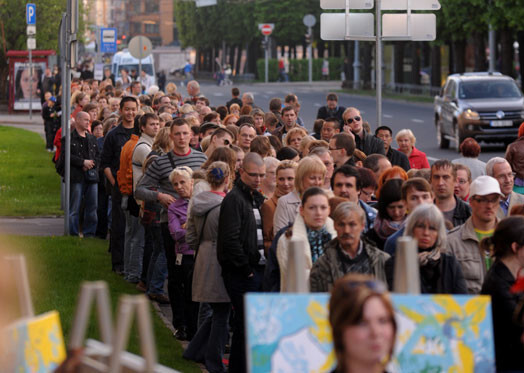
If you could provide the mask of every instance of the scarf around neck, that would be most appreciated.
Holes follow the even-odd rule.
[[[312,260],[313,264],[324,252],[324,247],[331,239],[331,234],[327,230],[325,226],[318,230],[313,230],[309,228],[306,228],[307,232],[308,241],[310,245]]]
[[[388,219],[383,219],[378,214],[375,219],[373,228],[381,240],[385,240],[404,226],[405,219],[399,223],[395,223]]]

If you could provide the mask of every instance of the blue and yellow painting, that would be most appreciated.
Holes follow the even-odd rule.
[[[495,363],[490,298],[485,296],[419,295],[391,295],[392,301],[395,307],[398,330],[394,356],[387,372],[461,372],[488,373],[495,372]],[[331,330],[327,319],[329,294],[249,294],[246,299],[247,344],[250,373],[285,372],[309,372],[313,373],[330,372],[335,366],[336,362],[332,347]]]

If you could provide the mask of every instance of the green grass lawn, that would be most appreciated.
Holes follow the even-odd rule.
[[[9,251],[25,254],[28,264],[28,269],[34,306],[37,314],[52,310],[59,310],[63,330],[67,342],[72,323],[78,293],[82,282],[100,280],[107,281],[113,309],[115,313],[119,296],[123,294],[137,294],[134,285],[129,284],[111,271],[111,264],[110,255],[107,251],[107,241],[96,239],[84,239],[69,237],[40,237],[0,236],[0,242],[9,247]],[[182,358],[182,347],[162,321],[157,315],[153,314],[153,325],[159,362],[182,372],[201,372],[197,365]],[[139,353],[138,332],[133,328],[128,350],[135,353]],[[96,321],[92,318],[87,336],[99,339]]]
[[[0,216],[27,216],[62,215],[63,213],[60,209],[60,179],[51,160],[52,154],[46,151],[44,141],[39,134],[22,129],[0,126]]]

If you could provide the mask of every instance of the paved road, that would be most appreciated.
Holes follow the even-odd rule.
[[[384,99],[383,104],[383,124],[391,127],[395,133],[404,128],[410,128],[414,133],[417,139],[417,147],[423,151],[434,160],[442,158],[452,159],[460,157],[454,150],[441,150],[437,145],[435,128],[433,120],[433,109],[432,104],[420,103],[413,103]],[[325,104],[325,95],[331,91],[340,90],[340,82],[316,82],[311,85],[304,83],[261,83],[246,85],[241,84],[237,85],[241,92],[252,92],[255,97],[255,103],[264,110],[268,109],[269,100],[274,97],[284,98],[287,93],[294,92],[298,96],[301,103],[300,117],[305,121],[307,129],[311,130],[319,107]],[[369,97],[338,93],[340,104],[346,107],[351,106],[359,108],[363,114],[363,118],[371,124],[372,129],[376,128],[376,101],[374,97]],[[212,105],[221,105],[230,99],[231,86],[219,87],[210,83],[202,83],[201,88],[202,93],[208,97]],[[484,147],[479,158],[486,161],[493,157],[504,155],[504,149],[499,146]],[[185,88],[178,88],[185,93]]]

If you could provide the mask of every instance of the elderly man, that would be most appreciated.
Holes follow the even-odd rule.
[[[515,174],[512,170],[510,165],[505,158],[495,157],[490,159],[486,165],[486,174],[496,179],[498,182],[503,196],[500,200],[500,206],[497,212],[497,218],[501,219],[508,216],[513,206],[521,204],[524,204],[524,195],[513,192]]]
[[[481,252],[479,245],[483,238],[492,236],[497,224],[497,210],[499,207],[499,201],[503,195],[496,179],[489,176],[479,176],[470,184],[470,203],[472,214],[462,226],[456,228],[449,233],[448,238],[448,252],[455,256],[461,267],[470,294],[479,294],[486,274],[491,262],[491,257],[489,252]]]
[[[348,273],[360,273],[369,274],[382,281],[386,281],[385,272],[385,264],[390,256],[376,247],[372,242],[361,236],[366,224],[366,214],[357,204],[350,202],[343,202],[337,206],[333,214],[334,226],[338,236],[329,242],[325,247],[324,253],[313,265],[310,275],[310,288],[312,292],[326,292],[330,291],[335,281]]]

